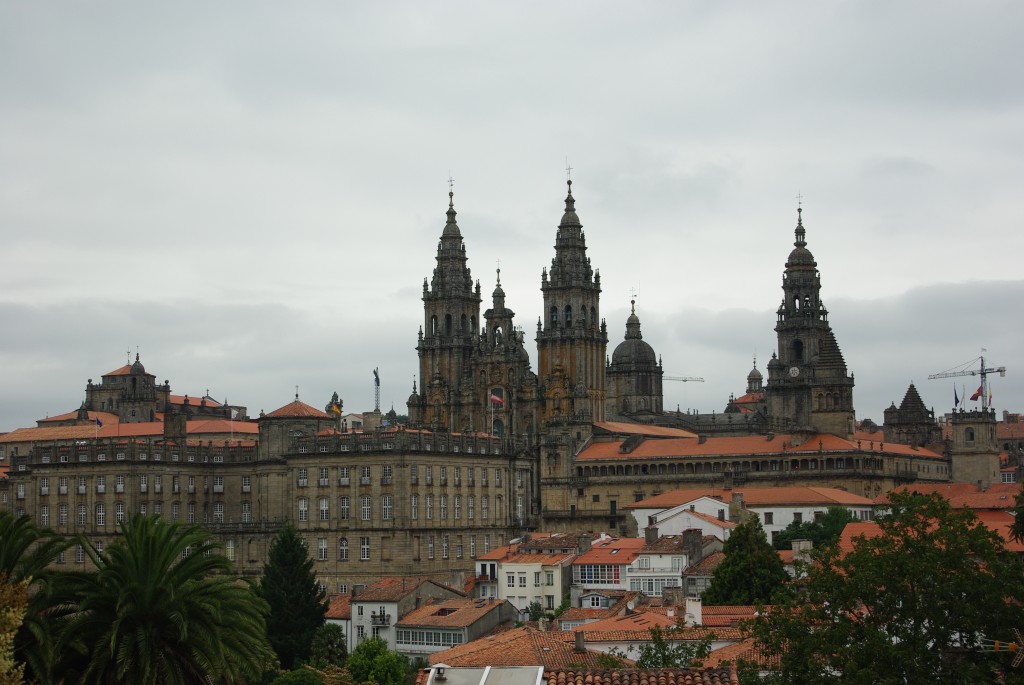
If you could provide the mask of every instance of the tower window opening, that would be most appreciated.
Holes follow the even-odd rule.
[[[557,306],[552,306],[550,310],[550,324],[552,328],[557,327],[558,317],[558,310]]]
[[[596,328],[598,323],[596,312],[596,308],[592,307],[591,306],[590,315],[591,327]]]
[[[795,296],[794,297],[794,309],[799,310],[801,306],[801,301],[799,295]]]
[[[438,334],[438,317],[435,315],[431,317],[430,335],[435,336]]]
[[[797,361],[803,360],[804,356],[804,349],[803,342],[799,340],[795,340],[792,344],[792,360]]]
[[[445,335],[450,336],[452,333],[452,318],[451,314],[445,314]]]
[[[572,309],[570,305],[566,305],[564,312],[564,322],[566,327],[572,326]]]

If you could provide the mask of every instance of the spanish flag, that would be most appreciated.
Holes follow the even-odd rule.
[[[340,408],[336,403],[332,403],[330,406],[330,411],[334,414],[340,416],[342,412]]]

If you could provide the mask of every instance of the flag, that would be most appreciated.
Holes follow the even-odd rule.
[[[979,386],[978,390],[970,397],[971,402],[972,401],[976,401],[981,397],[982,393],[982,387]]]
[[[95,419],[95,424],[97,427],[101,427],[104,425],[103,424],[99,418],[97,416]]]
[[[494,404],[504,406],[504,399],[496,395],[493,392],[490,396],[490,401]]]
[[[230,413],[230,417],[232,421],[233,420],[239,416],[240,410],[238,409],[232,409]]]
[[[990,406],[992,405],[993,397],[992,391],[990,386],[988,396],[988,405]]]
[[[954,407],[958,407],[960,403],[960,400],[956,390],[955,385],[954,386]]]
[[[332,403],[330,406],[330,411],[334,414],[340,416],[342,412],[338,405],[336,403]]]

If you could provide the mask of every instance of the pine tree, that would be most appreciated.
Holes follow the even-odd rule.
[[[318,585],[306,544],[292,525],[283,528],[272,542],[259,586],[259,593],[270,606],[270,615],[267,624],[269,641],[276,652],[283,668],[292,669],[296,663],[308,659],[314,632],[323,624],[327,606],[324,592]]]
[[[723,547],[725,557],[714,572],[711,584],[702,596],[704,603],[711,605],[750,605],[770,602],[773,594],[789,577],[777,552],[769,543],[757,517],[751,516],[736,527]]]

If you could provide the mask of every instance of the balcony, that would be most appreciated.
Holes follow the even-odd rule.
[[[342,486],[349,486],[351,481],[350,477],[339,477],[339,479],[338,484]]]
[[[79,485],[77,489],[77,494],[86,494],[86,486],[84,485]]]
[[[180,493],[180,485],[176,484],[175,483],[172,487],[172,491],[175,495],[176,494]]]
[[[318,485],[322,487],[325,487],[329,485],[329,478],[320,478],[318,481]]]
[[[251,486],[249,485],[242,485],[241,488],[241,492],[244,493],[250,493],[251,491]]]
[[[124,493],[125,491],[125,487],[123,484],[119,484],[115,486],[115,492],[118,493]]]
[[[154,488],[154,492],[160,494],[158,493],[162,493],[162,486],[160,485],[155,485]]]
[[[390,626],[392,618],[390,614],[383,614],[371,613],[371,626]]]
[[[191,485],[187,486],[187,493],[190,494],[195,494],[196,490],[196,486],[194,485]]]
[[[97,485],[96,488],[96,492],[99,494],[104,494],[105,492],[105,485]]]
[[[360,484],[363,485],[370,485],[371,483],[371,477],[367,476],[364,476],[360,478]]]
[[[140,485],[139,490],[140,493],[147,493],[148,491],[148,486],[143,484],[144,485]]]
[[[216,493],[223,493],[224,491],[224,486],[221,484],[217,484],[213,485],[213,492]]]
[[[64,486],[59,486],[58,490],[58,494],[63,495],[67,495],[68,493],[68,488],[65,484]]]
[[[307,487],[308,485],[308,480],[306,479],[298,479],[297,483],[298,487]]]
[[[382,477],[381,480],[381,484],[384,485],[391,485],[393,481],[392,477],[388,476],[390,477]]]
[[[40,495],[44,495],[44,496],[49,494],[49,488],[47,487],[40,487]]]

